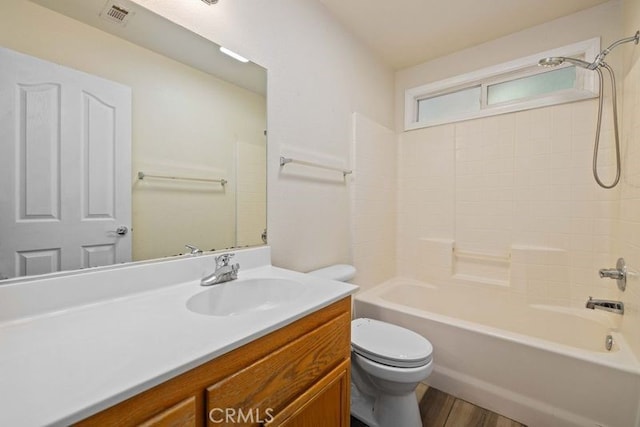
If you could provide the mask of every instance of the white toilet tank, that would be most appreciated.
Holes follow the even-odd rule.
[[[319,269],[311,271],[307,273],[314,276],[339,281],[346,282],[354,278],[356,273],[356,270],[354,266],[346,264],[335,264]]]

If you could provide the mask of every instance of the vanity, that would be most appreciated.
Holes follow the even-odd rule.
[[[270,248],[261,247],[234,251],[240,269],[238,279],[209,287],[200,286],[200,279],[214,270],[214,255],[185,256],[162,262],[135,263],[120,267],[105,267],[82,273],[62,273],[0,286],[0,397],[3,409],[0,413],[0,425],[141,425],[148,426],[257,425],[280,426],[311,425],[349,426],[351,295],[357,287],[270,266]]]

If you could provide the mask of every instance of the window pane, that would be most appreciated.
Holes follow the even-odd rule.
[[[442,95],[424,99],[418,100],[418,122],[428,122],[440,120],[457,116],[466,113],[476,112],[480,110],[481,89],[480,85],[458,91],[449,93]]]
[[[496,84],[488,86],[487,91],[487,104],[490,105],[517,100],[534,96],[550,93],[556,91],[573,88],[576,81],[576,69],[572,66],[526,77]]]

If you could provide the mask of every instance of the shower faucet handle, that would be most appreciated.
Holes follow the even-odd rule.
[[[617,269],[600,269],[599,272],[599,276],[602,278],[609,278],[614,279],[616,280],[621,279],[624,277],[624,273],[621,271]]]
[[[616,279],[618,287],[623,292],[626,288],[627,272],[627,267],[624,258],[619,258],[616,264],[616,268],[610,269],[599,269],[599,276],[602,278],[607,278]]]

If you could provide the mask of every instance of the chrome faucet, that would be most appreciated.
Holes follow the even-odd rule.
[[[237,275],[240,267],[238,263],[231,265],[229,263],[230,259],[235,255],[231,253],[229,254],[223,254],[215,257],[216,267],[215,271],[211,274],[204,277],[201,281],[201,286],[209,286],[233,280],[237,279]]]
[[[618,288],[622,291],[624,291],[626,287],[627,275],[627,267],[624,258],[619,258],[616,264],[616,268],[606,269],[600,269],[599,274],[600,278],[608,278],[613,279],[617,281]]]
[[[203,254],[203,251],[197,247],[189,244],[186,244],[185,247],[190,250],[190,255],[198,255]]]
[[[619,301],[606,300],[598,299],[593,299],[590,295],[586,304],[586,308],[591,309],[597,309],[606,311],[622,315],[624,314],[624,306],[623,302]]]

